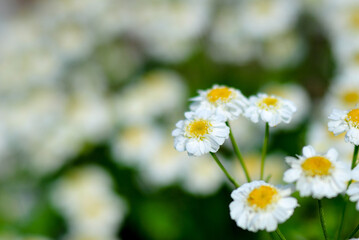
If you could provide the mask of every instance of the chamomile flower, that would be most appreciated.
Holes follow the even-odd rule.
[[[194,102],[190,105],[191,110],[195,110],[199,108],[206,108],[213,111],[218,111],[218,113],[225,116],[227,120],[232,120],[236,119],[239,115],[243,113],[243,109],[248,105],[248,101],[242,94],[239,90],[232,88],[224,86],[214,85],[212,88],[204,91],[200,90],[199,92],[199,96],[190,99]]]
[[[356,202],[356,209],[359,210],[359,174],[359,165],[352,170],[351,175],[352,178],[355,182],[352,183],[349,187],[346,193],[349,195],[350,199],[350,201],[355,202]]]
[[[230,205],[230,215],[232,219],[236,221],[237,224],[240,228],[254,232],[261,230],[265,230],[269,232],[276,231],[278,223],[283,223],[293,214],[294,208],[298,206],[296,198],[290,197],[291,192],[291,188],[282,188],[276,187],[263,181],[254,181],[252,182],[243,184],[243,185],[232,192],[231,196],[233,200]]]
[[[273,127],[277,125],[282,122],[287,123],[291,121],[293,113],[296,112],[296,108],[292,102],[288,100],[272,95],[268,96],[267,94],[260,93],[256,96],[252,96],[249,98],[250,104],[246,109],[244,115],[256,124],[259,120],[259,116],[264,122],[268,122],[270,127]]]
[[[182,120],[176,123],[176,128],[171,135],[175,137],[174,142],[174,146],[177,151],[187,151],[189,156],[199,156],[211,152],[217,152],[219,148],[229,136],[229,128],[225,125],[225,116],[215,114],[211,111],[202,108],[192,112],[186,112],[185,114],[186,120]]]
[[[328,125],[329,131],[333,132],[336,135],[346,132],[345,139],[346,142],[349,142],[355,145],[359,145],[359,108],[355,108],[348,111],[345,111],[334,109],[328,118],[333,121],[329,121]]]
[[[312,146],[305,146],[303,149],[303,156],[298,156],[298,158],[291,157],[287,157],[286,162],[292,167],[284,173],[284,181],[290,183],[296,182],[296,189],[300,192],[300,196],[311,196],[314,198],[320,199],[324,197],[331,198],[336,196],[341,192],[345,191],[347,182],[350,180],[350,171],[349,167],[345,162],[337,160],[338,156],[338,152],[332,148],[325,154],[318,154]]]

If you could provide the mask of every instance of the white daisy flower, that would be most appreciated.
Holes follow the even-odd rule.
[[[355,108],[348,111],[345,111],[334,109],[328,118],[333,121],[329,121],[328,126],[329,131],[333,132],[336,135],[346,132],[345,139],[346,142],[349,142],[355,145],[359,145],[359,108]]]
[[[349,195],[350,199],[350,201],[355,202],[356,202],[356,209],[359,211],[359,174],[359,166],[356,166],[351,172],[351,176],[354,181],[349,187],[346,193]]]
[[[217,152],[219,148],[229,136],[229,129],[226,125],[224,116],[220,115],[213,114],[213,112],[205,109],[199,109],[194,112],[186,112],[185,114],[186,120],[179,121],[176,125],[176,129],[171,134],[175,137],[174,142],[174,146],[177,151],[187,151],[189,155],[199,156],[211,152]]]
[[[288,100],[272,95],[268,96],[267,94],[260,93],[256,96],[251,96],[249,99],[250,103],[249,107],[245,111],[244,115],[256,124],[259,120],[259,116],[264,122],[268,122],[270,127],[274,127],[275,126],[282,122],[288,123],[291,121],[293,113],[296,112],[296,108],[292,102]]]
[[[303,156],[298,156],[298,158],[290,157],[286,157],[286,162],[292,167],[284,173],[284,181],[288,183],[296,182],[296,189],[300,192],[300,196],[311,196],[314,198],[320,199],[324,197],[331,198],[336,196],[341,192],[345,191],[347,182],[350,180],[350,168],[345,162],[337,160],[338,156],[338,152],[334,148],[329,149],[325,155],[316,153],[315,149],[311,146],[305,146],[303,149]]]
[[[263,181],[254,181],[252,182],[243,184],[243,185],[232,192],[231,196],[233,200],[230,205],[230,215],[232,219],[236,221],[237,224],[240,228],[255,232],[259,230],[265,230],[269,232],[276,231],[278,223],[283,223],[293,214],[294,208],[298,206],[296,198],[290,197],[291,192],[291,188],[282,188],[276,187]]]
[[[308,93],[301,85],[293,83],[279,84],[281,83],[268,83],[261,89],[268,94],[278,96],[285,99],[292,101],[297,108],[294,119],[292,119],[290,123],[285,125],[279,125],[278,128],[285,129],[289,129],[297,126],[304,121],[307,117],[310,111],[311,106],[310,102],[310,98]]]
[[[214,85],[212,88],[204,91],[202,90],[199,91],[199,96],[195,97],[190,100],[193,102],[190,107],[192,111],[193,111],[199,108],[206,108],[212,111],[218,111],[218,114],[224,115],[226,118],[226,120],[232,120],[236,119],[239,115],[243,113],[243,109],[248,105],[248,101],[242,94],[239,90],[232,88],[224,86]]]

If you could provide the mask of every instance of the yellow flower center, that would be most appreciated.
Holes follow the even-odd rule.
[[[346,119],[345,119],[350,125],[351,126],[357,128],[359,128],[359,109],[354,109],[350,111],[347,115]]]
[[[215,103],[220,100],[222,102],[227,102],[229,101],[233,91],[226,87],[220,87],[222,88],[217,88],[213,89],[208,92],[207,97],[208,101],[212,103]]]
[[[353,62],[357,65],[359,65],[359,52],[356,52],[353,56],[352,61],[353,59]]]
[[[272,8],[273,3],[271,1],[267,0],[263,0],[261,1],[257,1],[257,3],[255,3],[255,8],[260,15],[266,15],[270,13]]]
[[[267,98],[263,98],[259,103],[259,107],[263,109],[274,108],[276,107],[278,103],[278,99],[273,97],[265,97]]]
[[[211,126],[212,126],[210,122],[206,120],[200,119],[201,120],[196,120],[192,122],[187,126],[186,131],[188,136],[196,138],[203,138],[204,135],[209,134],[211,130]]]
[[[302,168],[306,174],[313,177],[314,176],[324,176],[328,175],[332,166],[332,164],[327,158],[320,156],[314,156],[316,157],[311,157],[306,159],[302,164]]]
[[[355,104],[359,103],[359,93],[357,91],[351,90],[352,91],[348,91],[343,94],[342,98],[345,103],[350,104]],[[359,57],[358,59],[358,64],[359,62]]]
[[[350,22],[350,26],[354,29],[359,30],[359,9],[354,9],[352,13],[349,20]]]
[[[276,189],[270,186],[269,186],[264,185],[254,189],[249,195],[247,199],[247,203],[248,202],[250,206],[252,206],[256,208],[264,209],[269,205],[276,201],[278,193]]]

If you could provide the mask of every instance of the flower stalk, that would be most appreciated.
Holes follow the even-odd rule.
[[[260,178],[262,181],[264,173],[264,168],[265,160],[267,152],[268,145],[269,133],[269,124],[270,123],[266,122],[265,130],[265,134],[264,139],[262,151],[261,165],[260,174]]]
[[[318,203],[318,207],[320,219],[321,224],[323,233],[325,240],[328,240],[328,238],[326,226],[324,217],[324,213],[321,200],[319,198]]]
[[[232,129],[228,121],[226,123],[230,130],[229,137],[230,135],[231,143],[232,145],[235,153],[241,165],[246,177],[247,182],[251,182],[251,178],[250,177],[247,169],[243,158],[237,144],[233,135]]]
[[[228,172],[222,164],[216,155],[217,154],[210,152],[212,153],[210,153],[213,158],[221,169],[225,174],[229,181],[237,188],[239,187],[239,185]]]

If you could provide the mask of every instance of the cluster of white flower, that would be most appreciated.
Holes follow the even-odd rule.
[[[273,95],[261,94],[257,96],[252,96],[248,99],[238,90],[224,86],[215,85],[211,89],[204,91],[199,91],[199,96],[191,99],[193,102],[190,107],[191,111],[185,113],[186,119],[179,121],[176,125],[176,129],[171,133],[175,138],[175,148],[179,151],[187,151],[189,155],[199,156],[210,152],[215,153],[229,136],[229,128],[226,124],[226,121],[231,121],[236,119],[242,114],[256,124],[260,119],[264,122],[268,123],[270,127],[276,127],[280,122],[289,123],[296,109],[292,102]]]
[[[111,240],[118,239],[117,236],[118,229],[125,216],[127,209],[123,200],[113,192],[110,177],[101,169],[94,166],[87,166],[73,169],[59,180],[55,185],[52,191],[52,202],[61,212],[67,221],[69,232],[65,239],[73,240],[80,239],[96,239]]]
[[[296,199],[290,196],[294,189],[290,187],[277,187],[264,181],[251,181],[242,158],[238,152],[238,146],[236,149],[229,123],[242,115],[255,123],[261,120],[266,123],[266,132],[263,150],[260,179],[263,179],[263,171],[269,127],[274,127],[281,123],[289,123],[296,108],[291,101],[272,95],[260,93],[247,99],[238,89],[215,85],[211,89],[204,91],[199,91],[199,96],[191,99],[193,102],[190,107],[191,111],[185,113],[186,119],[178,122],[173,132],[175,149],[181,152],[186,151],[189,156],[201,156],[209,152],[227,177],[237,188],[232,193],[233,200],[230,206],[230,215],[240,228],[255,232],[259,230],[265,230],[269,232],[277,231],[278,224],[284,222],[291,216],[298,205]],[[295,183],[295,190],[299,191],[301,197],[310,196],[319,200],[319,208],[321,209],[320,198],[332,198],[344,193],[348,194],[350,200],[357,203],[357,207],[359,211],[359,184],[351,181],[359,181],[359,166],[357,166],[357,160],[359,149],[359,108],[354,108],[348,111],[335,110],[329,116],[328,129],[336,135],[346,132],[345,140],[353,144],[355,148],[351,169],[334,148],[329,149],[326,154],[317,153],[313,147],[309,145],[304,147],[302,156],[292,157],[287,157],[286,161],[290,167],[284,174],[283,180],[290,184]],[[246,175],[248,183],[239,186],[221,163],[215,154],[228,137],[230,137],[236,154]]]
[[[219,148],[230,135],[231,129],[227,123],[236,119],[242,115],[249,119],[254,123],[258,123],[260,118],[267,126],[274,127],[281,123],[289,123],[296,108],[292,102],[273,95],[259,94],[248,99],[238,90],[231,87],[215,85],[210,89],[203,91],[199,91],[199,96],[191,99],[193,102],[190,107],[191,111],[185,113],[186,119],[179,121],[176,125],[176,129],[171,133],[174,137],[174,145],[175,149],[181,152],[186,151],[189,156],[201,156],[208,153],[216,153]],[[243,185],[232,193],[233,202],[230,204],[231,216],[237,223],[239,227],[252,231],[264,230],[271,231],[276,231],[278,223],[282,223],[291,216],[297,204],[296,199],[289,197],[291,190],[290,188],[282,189],[261,181],[254,181]],[[235,180],[228,178],[236,185]],[[219,161],[215,155],[213,155],[215,160]]]

